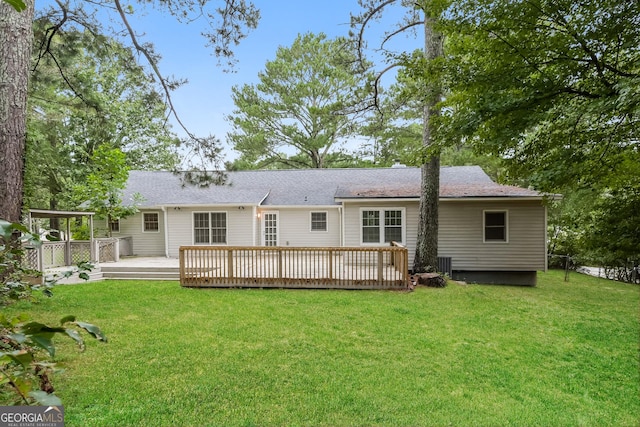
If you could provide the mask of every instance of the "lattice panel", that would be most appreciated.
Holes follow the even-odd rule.
[[[36,249],[25,249],[24,255],[23,258],[23,265],[31,269],[36,270],[38,269],[38,250]]]
[[[71,244],[71,252],[72,264],[77,264],[83,262],[91,261],[91,249],[90,242],[86,242],[72,241]]]
[[[99,241],[99,262],[116,262],[116,249],[115,245],[118,244],[117,238],[113,240],[103,240]]]
[[[43,244],[42,248],[43,260],[43,268],[60,267],[66,265],[65,258],[65,243],[54,243],[48,242]]]

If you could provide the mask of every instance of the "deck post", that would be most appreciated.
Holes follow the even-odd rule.
[[[382,250],[378,250],[378,256],[377,275],[378,283],[382,284],[384,280],[383,267],[383,259],[384,259]]]
[[[228,272],[227,276],[230,280],[234,278],[233,265],[233,251],[234,250],[230,249],[227,252],[227,258],[228,256],[227,263]]]
[[[185,252],[183,248],[179,248],[179,268],[180,280],[181,284],[183,284],[185,279]]]

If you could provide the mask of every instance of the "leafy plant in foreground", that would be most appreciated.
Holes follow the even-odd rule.
[[[4,315],[0,315],[0,395],[3,401],[10,400],[9,395],[14,394],[14,401],[9,403],[28,405],[34,404],[47,405],[62,405],[60,399],[53,393],[54,389],[49,376],[54,372],[56,364],[41,357],[42,349],[53,359],[56,350],[52,338],[57,334],[66,335],[75,341],[82,351],[85,346],[84,341],[78,330],[84,330],[100,341],[106,342],[107,338],[97,326],[76,320],[74,316],[67,316],[61,319],[59,326],[49,326],[35,321],[27,322],[29,317],[24,314],[12,319],[7,319]]]
[[[4,314],[0,314],[0,402],[4,404],[39,405],[60,405],[61,401],[55,394],[50,378],[55,368],[55,346],[52,338],[57,334],[66,335],[75,341],[81,350],[85,349],[84,341],[78,330],[84,330],[100,341],[106,342],[107,338],[97,326],[76,320],[75,316],[66,316],[60,320],[60,326],[51,326],[31,320],[25,313],[9,320]],[[26,279],[30,276],[35,277],[40,274],[24,266],[23,261],[26,248],[34,248],[41,244],[38,236],[31,233],[23,225],[0,220],[0,305],[7,305],[19,299],[32,299],[32,292],[43,287],[43,293],[48,296],[52,295],[50,288],[62,277],[69,276],[73,271],[54,277],[46,279],[44,285],[34,284]],[[90,269],[88,263],[79,264],[80,276],[86,280],[88,276],[84,270]]]

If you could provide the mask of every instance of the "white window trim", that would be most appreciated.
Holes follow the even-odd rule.
[[[405,244],[406,240],[406,228],[407,224],[406,207],[360,207],[358,218],[359,238],[360,246],[370,246],[377,247],[383,245],[387,245],[390,243],[384,241],[384,211],[401,211],[402,219],[401,231],[402,237],[402,241],[397,243]],[[362,219],[363,211],[376,211],[376,210],[380,212],[380,242],[363,242]]]
[[[318,211],[310,211],[309,214],[309,231],[312,233],[328,233],[329,231],[329,215],[328,211],[322,211],[316,210]],[[325,215],[325,222],[326,228],[323,230],[314,230],[313,227],[313,214],[316,213],[324,213]]]
[[[160,212],[158,211],[145,211],[147,212],[142,212],[142,218],[141,216],[142,222],[142,232],[145,233],[160,233],[161,225],[161,219]],[[158,219],[158,229],[156,230],[145,230],[145,215],[148,214],[156,214]]]
[[[191,214],[191,225],[192,237],[191,241],[193,245],[212,246],[228,246],[229,238],[229,216],[228,211],[193,211]],[[225,215],[226,226],[225,243],[211,243],[211,220],[210,213],[224,213]],[[195,243],[195,219],[194,221],[195,214],[202,214],[204,213],[209,214],[209,239],[210,243]]]
[[[482,217],[482,229],[483,243],[492,244],[504,244],[509,243],[509,211],[505,209],[494,209],[490,210],[483,210]],[[486,213],[505,213],[505,240],[492,240],[494,239],[486,240]]]

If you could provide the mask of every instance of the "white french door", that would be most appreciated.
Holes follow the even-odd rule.
[[[263,246],[278,246],[278,212],[272,211],[267,211],[262,213]]]

